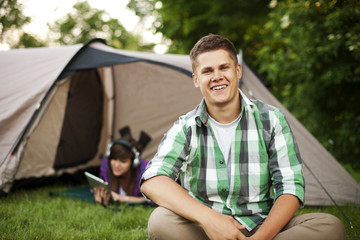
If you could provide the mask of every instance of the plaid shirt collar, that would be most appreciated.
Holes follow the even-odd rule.
[[[197,126],[200,127],[203,123],[204,125],[207,123],[209,116],[206,105],[205,99],[203,98],[196,110],[195,113],[195,117]],[[239,88],[239,92],[241,100],[241,112],[245,111],[243,110],[246,109],[252,111],[255,106],[254,103],[251,102]]]

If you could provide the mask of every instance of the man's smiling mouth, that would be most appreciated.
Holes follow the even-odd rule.
[[[211,90],[219,90],[223,89],[227,87],[227,85],[223,85],[219,86],[216,86],[211,88]]]

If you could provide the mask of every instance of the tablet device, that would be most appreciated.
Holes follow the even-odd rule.
[[[91,190],[95,187],[102,187],[106,189],[110,195],[111,197],[111,193],[107,182],[106,182],[100,178],[88,172],[86,172],[84,173],[86,177],[91,188]]]

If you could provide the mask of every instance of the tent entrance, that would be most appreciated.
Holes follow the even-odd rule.
[[[103,91],[99,76],[96,70],[94,68],[93,70],[83,71],[75,73],[71,80],[64,119],[55,160],[53,167],[57,170],[63,168],[73,167],[88,162],[96,155],[103,122]]]

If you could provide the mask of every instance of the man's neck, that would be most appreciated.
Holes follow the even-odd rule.
[[[207,110],[210,116],[215,120],[220,123],[224,124],[229,123],[233,121],[239,116],[241,109],[241,103],[240,96],[238,95],[239,97],[237,98],[233,101],[223,105],[217,105],[207,106]]]

